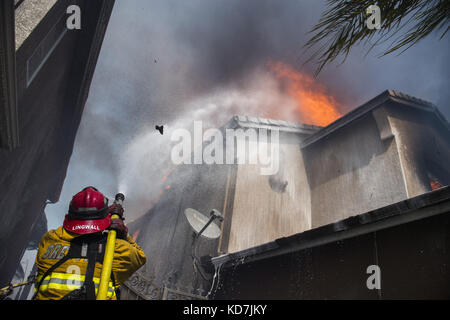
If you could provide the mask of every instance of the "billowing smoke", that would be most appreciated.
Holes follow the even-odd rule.
[[[241,87],[230,86],[213,89],[208,93],[203,94],[193,99],[181,104],[181,111],[177,117],[168,123],[164,123],[164,135],[160,134],[152,125],[144,126],[141,130],[129,143],[119,159],[119,189],[133,197],[132,211],[136,213],[144,213],[159,195],[160,190],[164,189],[167,185],[162,177],[170,173],[174,165],[170,157],[171,149],[175,143],[171,139],[171,135],[175,129],[185,128],[192,133],[193,121],[202,121],[203,130],[210,128],[218,128],[222,126],[235,114],[267,116],[274,113],[274,108],[282,119],[295,119],[295,108],[296,104],[293,98],[287,95],[280,89],[278,81],[266,69],[257,69],[247,75],[246,79],[241,83]],[[179,184],[190,176],[182,177],[178,171],[176,179]]]
[[[312,75],[315,65],[301,65],[307,56],[303,54],[302,47],[308,37],[307,33],[318,20],[325,7],[325,1],[271,0],[225,0],[219,1],[197,0],[117,0],[104,42],[60,200],[57,205],[49,205],[46,210],[51,228],[60,224],[72,195],[87,185],[93,185],[112,197],[118,191],[125,192],[128,218],[132,219],[146,211],[151,200],[157,197],[163,185],[162,178],[171,170],[170,153],[170,131],[179,127],[190,128],[193,120],[203,120],[206,127],[220,127],[234,114],[274,117],[274,108],[281,119],[300,121],[295,110],[295,102],[283,83],[267,69],[267,61],[280,61],[300,72]],[[448,103],[450,96],[447,89],[450,69],[448,65],[449,42],[430,36],[399,56],[374,57],[384,48],[377,49],[366,57],[363,48],[355,48],[343,65],[331,64],[325,68],[317,80],[338,103],[339,111],[343,114],[387,89],[398,90],[435,103],[449,116]],[[163,124],[169,129],[162,136],[153,127]]]

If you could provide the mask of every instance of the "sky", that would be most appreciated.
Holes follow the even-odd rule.
[[[292,110],[295,102],[268,66],[271,61],[280,62],[309,77],[313,76],[315,65],[303,63],[308,56],[302,49],[309,36],[307,32],[318,22],[326,1],[300,0],[217,0],[117,0],[115,5],[103,44],[78,133],[59,202],[46,207],[49,229],[57,228],[62,222],[72,196],[86,186],[92,185],[111,198],[118,192],[125,192],[126,221],[130,221],[145,213],[164,187],[163,178],[173,166],[169,159],[171,130],[190,127],[193,120],[203,120],[206,127],[220,127],[235,114],[269,117],[301,122],[302,118]],[[340,113],[344,114],[388,89],[396,90],[434,103],[450,119],[448,82],[450,76],[449,57],[450,45],[448,39],[439,40],[438,34],[432,34],[402,54],[377,57],[386,47],[377,47],[369,53],[361,46],[354,47],[346,61],[331,63],[314,80],[320,88],[335,100]],[[153,127],[162,124],[166,125],[166,134],[160,135]]]

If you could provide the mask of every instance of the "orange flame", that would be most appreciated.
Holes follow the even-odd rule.
[[[140,232],[140,229],[139,229],[133,233],[132,237],[133,241],[136,241],[138,236]]]
[[[326,87],[319,83],[312,77],[304,73],[301,73],[290,66],[282,62],[269,61],[267,65],[271,72],[275,74],[278,79],[283,80],[288,94],[296,101],[296,108],[295,112],[299,114],[300,121],[307,124],[311,124],[321,126],[326,126],[343,115],[337,109],[338,103],[333,97],[326,93]]]
[[[150,201],[150,207],[149,209],[153,208],[160,200],[161,196],[165,193],[164,192],[172,188],[172,186],[170,185],[165,185],[160,191],[156,198]],[[168,178],[173,172],[175,168],[173,167],[162,177],[161,182],[163,184],[165,183]]]
[[[432,191],[442,188],[444,186],[437,180],[435,180],[431,178],[430,179],[429,178],[430,184]]]
[[[163,184],[172,173],[174,169],[175,168],[171,168],[163,177],[161,180],[161,181]]]

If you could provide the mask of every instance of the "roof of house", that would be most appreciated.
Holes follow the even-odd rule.
[[[282,120],[277,120],[258,117],[236,115],[224,126],[230,128],[246,128],[269,129],[267,130],[277,129],[284,132],[291,132],[293,133],[310,135],[319,131],[323,127],[312,125],[286,121]]]
[[[307,135],[308,137],[303,140],[301,144],[302,148],[320,140],[335,131],[360,118],[376,108],[389,101],[395,102],[427,112],[433,113],[441,123],[450,130],[450,125],[446,119],[437,108],[435,105],[427,101],[393,90],[386,90],[369,101],[349,112],[329,125],[325,127],[293,122],[256,117],[239,115],[235,115],[225,126],[227,128],[246,128],[269,129],[267,130],[277,129],[283,132],[288,132]]]
[[[393,90],[386,90],[369,101],[349,112],[343,116],[314,134],[308,137],[302,141],[301,146],[303,148],[308,146],[318,141],[339,129],[358,119],[359,119],[376,108],[389,101],[394,102],[434,114],[441,123],[450,131],[450,125],[446,119],[434,104]]]
[[[238,263],[241,264],[268,258],[294,252],[361,235],[437,215],[450,212],[450,185],[437,190],[430,192],[402,201],[336,222],[287,237],[280,238],[264,244],[240,251],[219,256],[212,259],[213,264],[217,267],[227,267]]]

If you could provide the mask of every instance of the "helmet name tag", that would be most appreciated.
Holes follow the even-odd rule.
[[[99,227],[95,225],[77,225],[72,228],[72,231],[77,231],[75,230],[84,229],[82,230],[86,229],[100,231]]]

